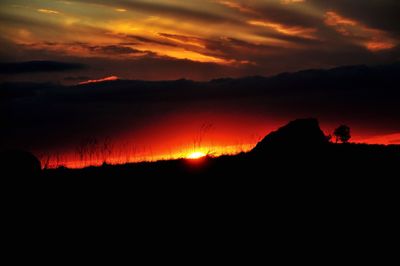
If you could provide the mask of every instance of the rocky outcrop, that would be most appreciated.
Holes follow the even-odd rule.
[[[254,153],[261,153],[271,151],[269,150],[278,148],[285,149],[300,148],[298,147],[309,148],[316,147],[330,143],[327,138],[324,134],[320,127],[317,119],[309,118],[311,119],[299,119],[289,122],[288,124],[269,134],[260,142],[256,146],[252,151]]]

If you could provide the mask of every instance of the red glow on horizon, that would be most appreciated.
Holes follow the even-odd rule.
[[[205,156],[216,157],[224,155],[233,155],[249,151],[268,134],[291,120],[287,118],[275,118],[234,113],[216,114],[204,111],[200,112],[191,111],[193,113],[164,114],[161,119],[152,122],[144,127],[134,128],[128,128],[123,132],[115,131],[109,147],[113,147],[109,151],[102,149],[104,140],[99,135],[95,142],[97,146],[86,146],[87,154],[77,154],[77,147],[73,145],[52,152],[51,157],[48,157],[51,152],[45,153],[41,156],[40,151],[36,153],[44,168],[56,168],[62,166],[69,168],[82,168],[90,166],[101,166],[104,162],[113,165],[132,163],[184,159],[196,164],[204,162]],[[351,142],[356,143],[379,144],[400,144],[400,133],[373,136],[366,133],[366,129],[354,127]],[[326,135],[330,134],[337,124],[324,123],[320,125]]]
[[[111,154],[104,158],[100,151],[92,155],[93,156],[86,155],[82,157],[73,152],[69,152],[48,157],[39,156],[43,168],[57,168],[61,166],[73,169],[77,169],[92,166],[100,166],[104,163],[112,165],[120,165],[129,163],[152,162],[168,160],[174,160],[185,159],[194,163],[196,162],[200,162],[208,156],[213,157],[218,157],[224,155],[234,155],[243,152],[248,152],[253,148],[255,144],[231,146],[209,146],[199,147],[199,151],[195,151],[191,148],[186,148],[178,147],[169,153],[165,153],[162,149],[158,150],[154,150],[150,147],[136,148],[126,144],[122,147],[116,147],[112,154]]]
[[[400,143],[400,133],[394,133],[392,134],[379,135],[375,136],[361,139],[360,140],[361,143],[372,144],[391,145],[399,145]]]
[[[81,85],[93,83],[97,83],[109,81],[114,81],[119,80],[119,77],[117,76],[108,76],[110,77],[105,77],[105,78],[89,80],[81,82],[78,84]]]

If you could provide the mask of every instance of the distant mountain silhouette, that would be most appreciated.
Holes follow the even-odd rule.
[[[0,74],[18,74],[27,73],[48,72],[58,72],[71,70],[75,70],[84,68],[83,64],[76,63],[72,63],[53,61],[29,61],[27,62],[10,62],[6,63],[2,62],[0,64]]]
[[[289,123],[288,124],[269,134],[260,142],[256,146],[252,151],[254,153],[258,153],[267,152],[272,148],[278,148],[276,147],[284,148],[307,147],[309,148],[315,146],[325,145],[329,143],[326,137],[320,128],[319,124],[317,119],[309,118],[311,119],[298,119]]]

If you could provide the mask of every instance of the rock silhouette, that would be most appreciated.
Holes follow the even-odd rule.
[[[22,177],[22,178],[34,176],[38,176],[41,171],[41,164],[39,160],[32,154],[28,152],[19,150],[8,150],[0,152],[0,170],[2,177]]]
[[[256,146],[252,151],[254,153],[263,153],[268,152],[272,149],[279,148],[284,148],[288,149],[298,147],[305,147],[309,148],[328,144],[329,142],[327,138],[322,131],[319,126],[318,120],[313,118],[307,119],[298,119],[290,122],[286,125],[280,128],[276,131],[274,131],[269,134],[260,142]]]

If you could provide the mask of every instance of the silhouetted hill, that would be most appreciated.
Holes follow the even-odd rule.
[[[31,61],[27,62],[0,62],[0,74],[17,74],[24,73],[47,72],[57,72],[71,70],[80,69],[84,68],[84,65],[77,63],[72,63],[52,61]]]
[[[309,148],[328,144],[328,140],[322,131],[319,126],[318,120],[309,118],[311,119],[300,119],[293,121],[273,132],[269,134],[260,142],[256,146],[252,151],[252,153],[264,153],[271,149],[281,148],[283,149],[287,149],[290,147],[302,147]]]
[[[58,84],[21,82],[14,82],[2,83],[0,87],[0,93],[13,89],[34,92],[40,91],[43,96],[60,93],[76,97],[89,97],[92,101],[105,94],[112,97],[108,100],[119,99],[122,93],[127,101],[137,95],[139,100],[148,94],[160,93],[156,95],[161,99],[168,98],[189,100],[188,98],[202,99],[206,97],[217,98],[223,95],[227,97],[233,97],[258,94],[277,95],[283,95],[297,91],[304,93],[308,91],[321,90],[328,94],[327,89],[342,91],[356,91],[374,88],[387,89],[396,88],[400,81],[400,61],[392,64],[373,66],[360,65],[339,67],[330,69],[313,69],[290,73],[283,73],[270,77],[258,76],[239,78],[223,78],[212,80],[208,82],[200,82],[184,79],[169,81],[120,80],[108,81],[71,86],[62,86]],[[397,89],[393,92],[399,93]],[[376,93],[383,92],[377,90]]]

